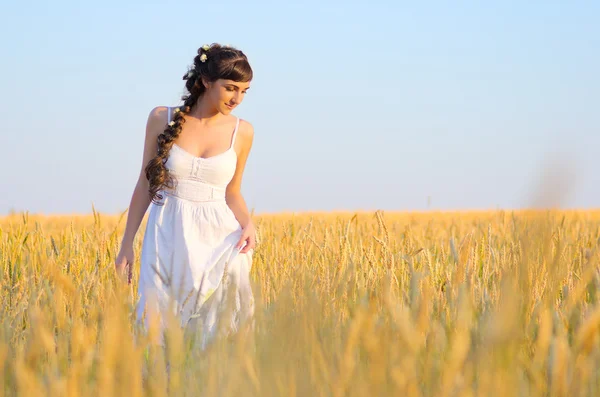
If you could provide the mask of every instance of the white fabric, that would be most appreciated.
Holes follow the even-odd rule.
[[[196,157],[174,143],[165,164],[176,181],[174,189],[163,191],[162,205],[151,204],[147,225],[143,241],[138,292],[139,300],[137,310],[137,319],[146,325],[147,316],[156,313],[160,319],[161,329],[165,327],[165,310],[170,310],[179,317],[180,325],[190,327],[201,335],[202,347],[215,335],[217,321],[226,321],[228,332],[236,331],[240,323],[252,317],[254,310],[254,301],[249,278],[253,251],[241,255],[235,247],[241,236],[242,228],[225,201],[225,189],[235,173],[237,156],[233,148],[239,124],[239,118],[234,130],[230,148],[225,152],[208,158]],[[222,311],[228,292],[235,297],[235,310],[225,318]]]

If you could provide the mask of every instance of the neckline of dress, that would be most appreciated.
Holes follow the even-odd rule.
[[[208,160],[224,155],[233,150],[237,158],[237,153],[235,153],[234,146],[235,139],[239,125],[239,121],[240,121],[239,117],[236,117],[236,126],[235,126],[232,138],[232,142],[230,146],[226,151],[213,156],[207,157],[197,156],[189,152],[174,142],[173,145],[185,154],[193,158],[203,160]],[[169,113],[168,118],[168,122],[171,118],[171,107],[167,107]]]
[[[208,160],[225,155],[226,154],[230,151],[236,152],[235,151],[233,145],[229,147],[226,151],[209,157],[196,156],[184,149],[182,147],[175,143],[173,143],[173,147],[175,147],[182,152],[187,155],[195,159]]]

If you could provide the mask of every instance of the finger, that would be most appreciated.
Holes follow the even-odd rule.
[[[125,274],[126,268],[124,264],[120,264],[117,269],[119,276],[123,276]]]
[[[246,245],[241,252],[242,253],[246,253],[253,249],[255,247],[250,243]]]
[[[245,247],[244,248],[244,252],[246,252],[251,249],[255,246],[255,237],[251,235],[250,234],[247,238],[247,242]]]
[[[125,277],[124,274],[125,274],[123,270],[124,269],[119,269],[116,274],[117,274],[117,278],[122,281],[123,281]]]
[[[248,237],[244,234],[243,234],[240,239],[236,245],[236,249],[237,247],[238,249],[242,247],[247,238]]]
[[[118,265],[116,271],[117,275],[120,280],[125,281],[127,278],[127,267],[126,263],[125,265],[121,263],[121,264]]]

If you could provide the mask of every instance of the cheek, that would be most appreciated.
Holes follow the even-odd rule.
[[[231,93],[226,91],[224,91],[220,93],[218,99],[221,101],[225,102],[229,101],[232,97]]]
[[[211,98],[212,103],[216,105],[220,104],[223,100],[222,96],[220,94],[216,93]]]

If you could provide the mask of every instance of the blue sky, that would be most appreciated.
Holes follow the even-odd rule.
[[[4,5],[0,36],[4,56],[0,68],[0,104],[3,123],[0,143],[4,149],[0,215],[11,210],[62,214],[91,212],[92,202],[100,212],[117,213],[127,208],[141,165],[145,124],[149,111],[157,105],[178,105],[184,88],[182,77],[200,45],[215,42],[236,46],[246,53],[256,74],[251,89],[235,113],[255,126],[255,139],[243,182],[243,193],[249,208],[261,212],[321,210],[424,210],[518,208],[535,206],[598,207],[600,180],[596,161],[599,151],[600,34],[598,2],[508,1],[496,4],[465,2],[304,1],[300,2],[178,2],[12,2]]]

